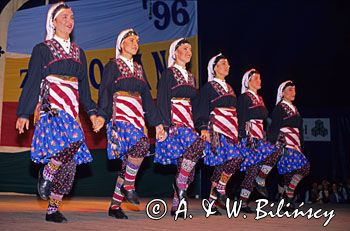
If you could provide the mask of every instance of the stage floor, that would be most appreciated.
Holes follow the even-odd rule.
[[[228,218],[225,210],[219,210],[224,214],[221,216],[212,216],[206,218],[200,199],[190,199],[188,205],[188,213],[192,215],[192,219],[188,218],[185,220],[180,218],[175,222],[169,211],[164,217],[158,220],[153,220],[148,217],[145,211],[147,204],[153,199],[147,198],[142,198],[140,206],[136,207],[126,203],[123,204],[123,208],[129,217],[129,220],[118,220],[106,215],[111,198],[87,197],[75,197],[64,200],[61,210],[68,220],[68,223],[62,224],[58,224],[44,221],[47,202],[39,199],[34,195],[4,194],[0,194],[0,230],[51,230],[56,229],[63,230],[176,230],[180,231],[189,230],[284,230],[350,230],[350,204],[345,204],[305,205],[301,207],[304,212],[312,208],[314,214],[317,209],[322,209],[309,220],[305,217],[298,216],[296,219],[284,217],[280,218],[276,217],[272,218],[268,216],[257,220],[258,215],[262,216],[263,212],[248,214],[245,219],[242,211],[237,218]],[[323,226],[332,210],[334,210],[334,216],[325,228]],[[170,209],[171,205],[170,199],[164,199]],[[268,205],[263,209],[268,213]],[[321,217],[317,219],[313,218],[318,215]],[[254,202],[251,206],[257,206]]]

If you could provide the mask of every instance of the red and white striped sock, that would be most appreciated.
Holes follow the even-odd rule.
[[[120,208],[120,206],[124,198],[124,196],[121,192],[122,183],[117,182],[116,185],[112,199],[111,204],[111,208],[112,210],[116,210],[116,209]]]
[[[130,161],[127,163],[125,175],[124,177],[125,181],[124,185],[124,189],[128,191],[136,189],[135,188],[135,182],[137,173],[139,169],[140,165],[135,165],[137,164],[131,163]]]
[[[263,165],[261,168],[259,173],[257,177],[256,178],[256,182],[261,186],[265,186],[265,180],[267,177],[272,168],[272,167],[267,165]]]
[[[292,178],[292,179],[288,186],[286,190],[286,194],[288,198],[292,198],[294,197],[294,193],[297,186],[301,180],[302,179],[302,175],[298,174],[295,174]]]
[[[241,189],[240,198],[240,199],[242,202],[243,207],[246,207],[248,205],[248,201],[251,193],[252,192],[246,189]]]
[[[176,179],[176,183],[178,188],[182,190],[187,189],[187,185],[188,179],[192,170],[196,163],[192,161],[187,159],[183,159],[181,166],[180,171],[177,178]]]
[[[216,185],[217,190],[220,194],[224,194],[226,193],[225,189],[226,191],[226,185],[232,175],[233,174],[228,174],[224,172],[221,175],[220,179],[217,186]]]

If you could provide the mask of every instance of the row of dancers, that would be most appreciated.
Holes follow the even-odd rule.
[[[163,72],[157,88],[157,104],[153,102],[149,85],[142,66],[132,59],[139,49],[139,36],[134,29],[123,30],[117,37],[115,58],[111,59],[105,66],[98,94],[98,105],[92,100],[87,75],[87,69],[85,53],[78,45],[70,40],[70,35],[74,27],[74,15],[72,9],[65,3],[59,3],[52,6],[48,12],[46,25],[47,35],[45,41],[36,45],[33,49],[28,68],[28,79],[23,88],[18,104],[16,128],[20,134],[29,128],[29,118],[33,113],[35,127],[31,148],[31,160],[45,165],[39,172],[37,189],[41,198],[49,201],[45,221],[60,223],[68,221],[59,210],[64,195],[68,194],[72,187],[77,165],[92,162],[92,157],[85,143],[84,136],[79,119],[79,103],[89,115],[95,133],[106,125],[108,159],[122,159],[122,168],[118,173],[108,215],[120,219],[128,218],[120,206],[124,199],[136,205],[140,203],[135,190],[135,180],[142,161],[149,153],[150,142],[147,136],[146,121],[148,126],[156,128],[156,145],[154,162],[166,165],[173,164],[177,165],[177,173],[173,184],[174,192],[171,214],[175,215],[180,200],[187,198],[187,188],[194,179],[195,164],[203,157],[205,165],[215,166],[211,181],[210,200],[224,207],[227,196],[225,192],[227,183],[231,176],[239,171],[245,171],[245,177],[241,185],[242,211],[253,212],[247,204],[251,193],[255,187],[262,195],[267,196],[265,180],[272,168],[277,164],[279,174],[284,175],[286,188],[286,199],[292,203],[295,189],[301,179],[309,173],[309,163],[301,150],[302,134],[302,119],[297,109],[292,103],[295,97],[295,85],[289,80],[282,83],[278,89],[276,106],[271,115],[272,123],[267,133],[267,140],[264,136],[264,121],[268,116],[268,112],[258,91],[261,87],[261,76],[256,69],[249,70],[243,76],[241,94],[238,98],[232,88],[225,80],[229,73],[230,66],[227,58],[220,53],[209,60],[208,68],[208,82],[202,88],[197,96],[195,77],[186,68],[192,57],[191,45],[188,40],[181,38],[173,42],[169,49],[168,68]],[[215,207],[215,214],[220,215],[220,211]],[[285,209],[294,209],[292,205]]]

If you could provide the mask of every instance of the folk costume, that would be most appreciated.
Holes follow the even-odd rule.
[[[238,124],[236,108],[237,99],[234,91],[230,85],[226,83],[226,81],[215,77],[215,73],[214,68],[219,61],[225,58],[221,53],[213,57],[212,57],[208,64],[208,83],[204,85],[201,89],[199,104],[199,118],[196,122],[197,127],[201,130],[205,130],[209,131],[210,137],[210,143],[206,141],[204,153],[205,154],[204,161],[205,164],[211,166],[215,166],[214,172],[211,178],[212,185],[213,184],[209,200],[211,201],[219,199],[218,202],[225,206],[226,197],[226,185],[230,178],[240,167],[242,160],[242,156],[240,147],[238,143]]]
[[[97,108],[91,98],[87,75],[86,57],[83,50],[76,44],[70,40],[66,40],[54,35],[55,29],[53,22],[62,11],[69,8],[65,3],[59,3],[52,6],[48,12],[47,19],[47,36],[45,41],[36,45],[33,49],[28,68],[28,78],[25,84],[20,97],[17,112],[19,118],[28,118],[34,113],[35,128],[31,148],[31,158],[33,162],[45,164],[44,168],[39,171],[38,194],[45,200],[50,199],[46,217],[47,221],[62,222],[68,221],[58,210],[64,194],[68,194],[72,187],[77,165],[92,162],[92,157],[85,143],[84,136],[79,120],[79,101],[83,104],[85,110],[90,116],[96,114]]]
[[[254,74],[259,74],[257,70],[251,69],[244,74],[242,81],[241,95],[238,99],[237,107],[239,134],[241,147],[245,149],[243,152],[244,159],[241,165],[241,171],[246,171],[244,180],[241,185],[241,189],[240,198],[243,203],[242,208],[247,212],[252,212],[248,206],[248,201],[251,193],[254,188],[255,179],[258,174],[261,165],[265,159],[276,151],[276,147],[268,142],[264,139],[264,120],[267,119],[268,111],[261,96],[249,89],[248,84]]]
[[[276,101],[276,105],[271,115],[272,123],[268,132],[268,140],[272,143],[281,142],[283,145],[283,150],[280,155],[280,158],[277,163],[278,174],[284,175],[285,186],[286,190],[285,192],[288,202],[291,202],[291,209],[293,209],[293,201],[295,189],[301,180],[309,174],[310,168],[310,164],[302,151],[303,135],[302,117],[296,107],[290,102],[283,99],[283,90],[290,86],[295,86],[292,81],[289,80],[284,82],[279,86]]]
[[[100,115],[104,117],[107,124],[107,139],[108,137],[107,151],[109,159],[122,159],[122,169],[119,173],[111,203],[109,210],[109,215],[121,219],[128,219],[119,206],[125,197],[130,202],[134,204],[139,204],[135,189],[135,184],[136,176],[143,159],[149,152],[149,148],[150,144],[147,135],[146,120],[149,126],[155,126],[161,124],[159,113],[155,105],[150,92],[150,86],[148,82],[142,66],[132,59],[128,59],[122,55],[121,45],[126,38],[133,35],[137,36],[137,33],[132,29],[128,29],[121,32],[118,36],[116,44],[116,57],[108,62],[105,67],[101,84],[99,90],[99,106],[102,112]]]
[[[196,87],[195,78],[192,73],[175,63],[175,52],[178,47],[189,42],[181,37],[172,43],[169,50],[168,67],[162,74],[158,84],[157,93],[157,105],[162,117],[163,123],[168,132],[167,138],[162,142],[156,142],[156,151],[154,161],[164,165],[173,164],[177,164],[178,170],[176,177],[176,181],[173,186],[175,190],[172,211],[176,210],[179,202],[182,198],[186,198],[186,191],[189,185],[194,179],[194,169],[195,165],[202,155],[204,147],[204,142],[195,130],[193,118],[193,107],[196,96]]]

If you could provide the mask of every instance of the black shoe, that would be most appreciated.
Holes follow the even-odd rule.
[[[212,209],[212,212],[216,212],[215,213],[211,215],[215,216],[221,216],[222,214],[218,209],[217,207],[213,207]]]
[[[246,213],[256,213],[248,206],[242,206],[240,211]]]
[[[289,212],[293,212],[296,208],[294,201],[292,198],[287,198],[289,199],[285,199],[285,203],[283,207],[282,206],[281,211]],[[289,203],[289,206],[286,205]]]
[[[38,177],[37,190],[40,197],[44,200],[48,200],[49,198],[52,185],[52,182],[48,180],[45,180],[43,176],[43,172],[44,168],[42,168],[39,170]]]
[[[179,203],[184,197],[186,201],[187,199],[187,190],[183,189],[179,189],[177,186],[176,182],[173,183],[173,188],[176,193],[179,200]]]
[[[128,202],[133,204],[135,205],[139,205],[140,203],[139,198],[138,200],[137,192],[136,194],[135,190],[125,190],[124,186],[122,186],[121,189],[121,191],[125,198]]]
[[[185,218],[185,213],[184,212],[180,212],[178,215],[178,218]],[[171,210],[171,216],[175,216],[176,215],[176,211],[178,210]]]
[[[115,209],[116,210],[111,209],[111,208],[110,206],[108,213],[108,215],[116,218],[117,219],[128,219],[128,217],[123,211],[121,208]]]
[[[58,211],[57,212],[50,214],[46,214],[46,216],[45,220],[50,222],[61,223],[66,223],[67,221],[67,220],[63,215],[63,214]]]
[[[256,184],[256,189],[263,197],[268,198],[268,192],[265,186],[262,186],[257,183]]]
[[[220,194],[222,193],[218,192],[216,188],[214,188],[213,191],[217,198],[217,203],[220,207],[225,209],[226,207],[227,196],[224,194]]]

